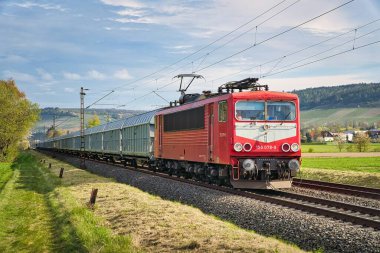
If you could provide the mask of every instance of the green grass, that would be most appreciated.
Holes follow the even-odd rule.
[[[302,167],[309,168],[322,169],[326,169],[344,171],[362,172],[373,173],[380,173],[380,157],[344,157],[334,158],[336,157],[311,158],[304,157],[302,160]]]
[[[28,153],[22,153],[12,166],[14,170],[0,194],[0,252],[130,252],[135,250],[131,247],[131,240],[129,236],[123,236],[113,235],[110,229],[106,228],[103,221],[98,219],[85,205],[78,203],[62,185],[59,179],[51,174],[47,168],[40,165],[34,156]],[[5,167],[9,174],[9,165],[2,164],[1,169]],[[1,177],[3,181],[3,173]]]
[[[11,163],[0,163],[0,192],[1,192],[3,188],[8,181],[11,177],[13,173],[13,169],[11,167]]]
[[[357,157],[327,158],[302,158],[302,167],[300,175],[298,177],[306,179],[318,180],[337,183],[357,185],[359,186],[380,188],[380,157]]]
[[[325,144],[314,144],[310,145],[306,144],[302,144],[302,152],[305,153],[310,153],[310,151],[313,153],[338,153],[340,152],[336,144],[332,143],[329,143]],[[368,152],[380,152],[380,143],[370,143],[369,146]],[[353,143],[346,143],[343,148],[341,152],[348,152],[346,147],[352,146],[352,151],[349,152],[357,152]]]

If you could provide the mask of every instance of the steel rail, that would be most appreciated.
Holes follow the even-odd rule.
[[[299,187],[315,189],[319,190],[332,192],[362,197],[380,200],[380,189],[373,188],[369,188],[357,186],[349,185],[319,181],[310,180],[294,178],[292,184]]]
[[[277,205],[295,209],[310,213],[316,214],[350,223],[373,228],[380,231],[380,221],[360,216],[345,212],[334,211],[327,207],[319,207],[315,205],[306,203],[302,203],[278,197],[269,196],[266,194],[262,194],[235,189],[227,187],[219,186],[198,181],[196,181],[168,175],[163,173],[152,171],[142,167],[136,168],[119,163],[110,163],[110,162],[92,159],[87,159],[96,163],[101,163],[126,169],[131,171],[143,173],[185,183],[201,187],[244,197],[261,201]],[[59,153],[63,155],[70,155],[76,158],[78,157],[76,155]],[[53,151],[41,152],[44,153],[49,153],[52,155]],[[55,154],[54,157],[59,159]]]

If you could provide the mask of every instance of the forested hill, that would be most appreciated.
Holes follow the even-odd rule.
[[[370,107],[380,107],[380,83],[372,83],[368,84],[364,83],[354,84],[337,86],[327,87],[310,88],[302,90],[293,91],[292,93],[296,93],[299,97],[301,102],[300,103],[301,110],[320,109],[345,108]]]

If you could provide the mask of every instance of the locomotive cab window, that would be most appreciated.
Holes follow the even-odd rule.
[[[244,120],[242,121],[251,120],[264,120],[265,112],[265,104],[264,102],[254,101],[238,101],[236,104],[235,116],[237,120]]]
[[[238,101],[235,105],[235,118],[240,121],[264,120],[273,121],[291,121],[295,120],[296,116],[296,110],[294,102],[272,101],[266,101],[268,102],[260,101]]]
[[[218,116],[219,122],[226,122],[227,120],[227,101],[221,101],[220,103],[219,101]]]
[[[267,114],[266,119],[268,120],[281,121],[285,121],[294,120],[296,116],[294,103],[290,102],[267,102]]]

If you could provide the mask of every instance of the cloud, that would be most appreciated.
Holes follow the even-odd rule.
[[[124,80],[131,79],[132,77],[129,73],[127,69],[121,69],[119,70],[114,73],[114,77],[118,79]]]
[[[115,21],[121,23],[131,23],[148,24],[153,24],[158,22],[150,18],[144,17],[139,17],[137,18],[122,18],[112,19],[110,20]]]
[[[141,17],[143,16],[145,12],[141,10],[131,9],[123,9],[125,10],[117,11],[116,13],[121,16],[128,16]]]
[[[63,75],[65,79],[72,80],[78,80],[82,79],[81,75],[77,74],[78,73],[67,72],[63,72]]]
[[[52,75],[43,69],[41,68],[39,68],[38,67],[37,72],[40,76],[42,80],[47,81],[53,81],[54,79]]]
[[[66,11],[66,9],[59,5],[45,4],[34,3],[32,2],[26,1],[28,2],[18,3],[13,3],[9,5],[14,6],[15,6],[23,8],[29,8],[27,9],[34,8],[34,7],[41,8],[47,10],[52,10],[63,11],[61,12]]]
[[[100,1],[107,5],[118,6],[125,7],[136,8],[140,8],[145,7],[145,5],[139,2],[131,0],[102,0]]]
[[[3,78],[1,79],[12,79],[16,81],[17,84],[17,81],[30,82],[34,83],[35,81],[36,83],[36,78],[32,75],[25,73],[13,71],[8,70],[4,70],[6,71],[3,71]]]
[[[95,70],[92,70],[87,72],[87,76],[85,76],[89,79],[100,80],[104,80],[106,77],[107,76]]]
[[[311,76],[307,76],[284,78],[266,78],[261,80],[260,83],[269,85],[270,90],[284,91],[289,91],[294,89],[297,90],[314,87],[327,86],[333,86],[347,84],[365,82],[370,82],[374,81],[369,76],[358,74],[347,74],[345,75],[325,75]]]
[[[28,59],[24,57],[17,55],[11,54],[13,55],[0,56],[0,59],[3,61],[14,63],[24,63],[28,62]]]
[[[75,91],[75,89],[67,87],[63,89],[65,90],[64,91],[68,93],[74,93]]]

